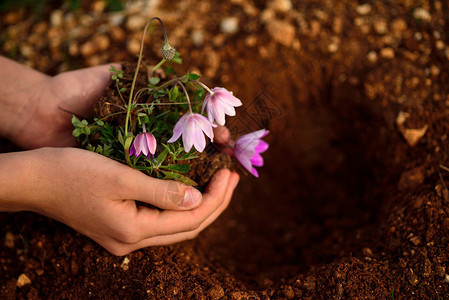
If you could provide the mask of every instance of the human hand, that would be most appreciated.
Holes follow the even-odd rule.
[[[234,156],[234,150],[233,148],[234,142],[231,137],[230,131],[229,130],[226,126],[222,126],[218,125],[217,127],[213,128],[214,132],[214,143],[218,145],[222,149],[220,149],[222,153],[226,153],[232,157]]]
[[[24,204],[21,209],[33,211],[60,221],[94,240],[114,255],[124,255],[137,249],[150,246],[169,244],[193,238],[219,216],[229,204],[233,192],[239,180],[238,174],[225,169],[216,173],[203,195],[193,188],[173,181],[155,179],[127,166],[95,153],[75,148],[43,148],[36,150],[23,152],[3,154],[9,157],[10,167],[2,165],[2,171],[8,174],[0,191],[0,200],[7,194],[13,195],[13,202]],[[21,189],[14,188],[22,166],[30,170],[20,183]],[[137,205],[135,200],[150,204],[163,210]]]
[[[41,74],[40,80],[34,80],[17,94],[23,100],[17,100],[17,102],[23,102],[23,113],[12,128],[7,137],[13,142],[24,149],[32,149],[47,146],[76,146],[76,141],[72,134],[73,128],[71,122],[72,113],[82,116],[89,115],[95,102],[97,101],[104,91],[109,81],[110,75],[109,71],[110,65],[99,66],[62,73],[56,76],[52,77]],[[36,76],[36,72],[34,71],[33,75]]]

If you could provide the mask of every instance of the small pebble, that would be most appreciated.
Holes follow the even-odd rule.
[[[376,63],[378,59],[378,56],[376,52],[375,51],[371,51],[367,54],[367,58],[370,63]]]
[[[143,28],[147,22],[148,21],[147,18],[141,15],[135,15],[130,17],[129,17],[126,23],[126,28],[130,30],[131,31],[137,31],[143,29]]]
[[[376,33],[381,34],[385,34],[387,32],[388,28],[387,29],[387,24],[386,20],[381,19],[383,20],[378,20],[374,22],[373,26]]]
[[[421,240],[420,238],[415,236],[416,237],[412,237],[410,240],[415,246],[421,244]]]
[[[124,271],[128,270],[129,269],[129,265],[130,259],[126,256],[122,262],[120,266]]]
[[[16,285],[20,288],[26,285],[32,284],[31,283],[31,281],[29,277],[24,273],[22,273],[18,278]]]
[[[435,66],[437,65],[432,65],[430,68],[430,74],[435,77],[436,77],[440,74],[440,70],[439,67]]]
[[[96,51],[94,44],[90,41],[87,42],[81,45],[80,50],[82,56],[87,57],[88,57],[94,54]]]
[[[118,26],[110,26],[108,30],[111,37],[114,41],[122,41],[124,40],[126,36],[126,32],[125,31],[122,27]]]
[[[292,9],[292,4],[290,0],[272,0],[270,4],[270,7],[279,12],[284,13],[285,13]]]
[[[110,40],[109,37],[103,34],[99,34],[101,35],[98,35],[93,38],[93,42],[96,49],[98,51],[104,52],[105,51],[109,48],[110,44]]]
[[[442,40],[438,40],[435,42],[435,46],[438,50],[442,50],[444,49],[446,45],[445,44]]]
[[[366,15],[370,13],[372,8],[370,4],[366,3],[367,4],[364,4],[357,6],[356,10],[358,14],[362,15]]]
[[[273,39],[279,43],[285,46],[291,46],[295,36],[295,27],[288,22],[284,21],[273,20],[272,22],[267,23],[267,27],[266,27],[268,32]]]
[[[220,28],[223,33],[229,34],[233,34],[239,31],[239,19],[236,17],[227,17],[223,19],[222,19],[220,23]]]
[[[225,295],[224,290],[220,285],[216,285],[214,286],[207,291],[208,295],[210,298],[211,299],[217,300],[222,298]]]
[[[193,30],[191,34],[191,38],[194,45],[198,47],[203,45],[204,41],[204,34],[203,30],[199,29],[195,29],[197,30]]]
[[[418,284],[419,280],[418,281],[418,277],[411,268],[407,271],[406,276],[410,284],[414,286]]]
[[[50,22],[52,26],[56,27],[60,27],[63,23],[64,19],[64,15],[62,10],[55,10],[51,13],[50,18]]]
[[[5,238],[5,242],[4,243],[6,247],[10,248],[14,248],[15,244],[15,241],[14,234],[8,231],[6,234]]]
[[[393,48],[388,47],[386,48],[381,49],[380,54],[381,57],[384,58],[388,59],[392,59],[396,56],[395,55]]]
[[[416,19],[425,21],[430,22],[432,18],[430,13],[426,9],[419,7],[421,8],[416,8],[413,13],[414,18]]]
[[[407,23],[403,20],[404,19],[398,18],[394,20],[393,20],[391,24],[392,31],[395,32],[403,32],[407,30]]]
[[[139,53],[140,47],[140,41],[137,39],[129,39],[127,43],[127,48],[128,52],[132,54],[136,54]]]

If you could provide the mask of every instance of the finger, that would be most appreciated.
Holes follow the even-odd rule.
[[[220,207],[209,216],[198,229],[191,231],[171,234],[169,235],[162,235],[149,238],[132,245],[130,245],[130,251],[152,246],[158,246],[167,245],[179,242],[186,240],[195,238],[200,232],[206,228],[216,220],[228,206],[232,197],[234,191],[239,181],[239,175],[233,171],[229,180],[229,184],[227,188],[225,198]]]
[[[90,113],[93,105],[103,94],[111,77],[109,70],[113,65],[118,69],[122,68],[117,64],[107,64],[98,66],[61,73],[53,78],[54,84],[54,92],[58,98],[66,100],[62,103],[64,109],[68,110],[80,115],[84,116]]]
[[[159,235],[164,235],[182,232],[192,231],[200,227],[203,222],[218,209],[224,200],[231,175],[230,170],[224,169],[217,172],[212,179],[208,187],[208,192],[203,195],[203,200],[200,206],[194,209],[185,211],[177,211],[171,210],[159,211],[147,208],[143,208],[139,210],[136,220],[136,227],[141,232],[137,233],[144,239]]]
[[[231,135],[227,127],[225,126],[220,126],[220,125],[213,129],[214,131],[214,142],[220,144],[230,144],[231,142]]]
[[[128,199],[136,200],[150,204],[162,209],[173,210],[183,210],[192,209],[199,206],[201,203],[203,198],[201,193],[193,187],[185,185],[176,181],[159,179],[148,176],[131,168],[125,186],[132,187],[130,193],[124,197]]]
[[[110,80],[111,74],[109,70],[113,65],[116,69],[120,69],[121,65],[107,64],[74,71],[72,75],[76,78],[82,83],[83,87],[83,96],[86,101],[87,106],[88,110],[103,94]]]

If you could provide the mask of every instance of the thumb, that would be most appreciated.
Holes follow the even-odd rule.
[[[195,188],[175,181],[158,179],[148,176],[138,171],[132,170],[134,174],[133,179],[131,179],[133,187],[132,192],[128,197],[134,200],[136,200],[150,204],[162,209],[175,210],[189,210],[198,207],[202,201],[202,194]]]

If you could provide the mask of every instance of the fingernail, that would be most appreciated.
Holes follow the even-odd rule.
[[[185,193],[184,198],[184,200],[182,204],[182,207],[190,207],[194,206],[202,200],[202,195],[199,191],[194,188],[188,188]]]

